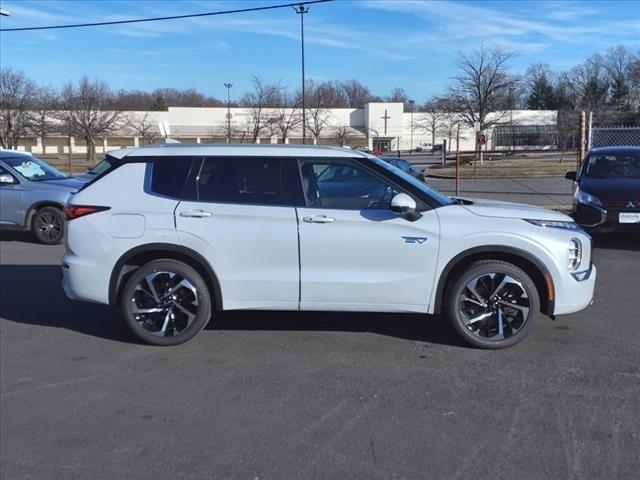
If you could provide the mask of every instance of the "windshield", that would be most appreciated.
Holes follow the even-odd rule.
[[[370,157],[368,158],[379,166],[384,168],[387,170],[392,172],[423,192],[431,198],[442,205],[450,205],[456,202],[450,198],[443,195],[439,192],[401,169],[375,157]]]
[[[597,154],[590,154],[584,175],[588,178],[601,179],[632,178],[640,178],[640,153],[632,152],[621,152],[619,153]]]
[[[68,178],[67,176],[50,165],[43,161],[33,156],[19,156],[21,157],[5,158],[3,160],[23,177],[29,180],[35,181],[61,179]]]
[[[112,164],[109,158],[110,157],[104,157],[106,158],[101,161],[94,167],[88,171],[89,174],[94,175],[99,175],[104,172],[111,168]]]

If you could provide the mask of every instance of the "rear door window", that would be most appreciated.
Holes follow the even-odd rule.
[[[180,198],[182,191],[193,161],[193,157],[158,157],[153,160],[153,165],[151,179],[151,190],[155,193],[165,196],[175,198]]]
[[[283,187],[284,167],[284,159],[272,157],[208,157],[203,160],[202,165],[196,179],[196,197],[199,201],[241,204],[268,205],[291,205],[291,200]]]

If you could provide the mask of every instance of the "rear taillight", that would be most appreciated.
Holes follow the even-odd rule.
[[[64,210],[64,213],[67,220],[70,220],[95,213],[107,210],[111,207],[99,206],[75,205],[67,205]]]

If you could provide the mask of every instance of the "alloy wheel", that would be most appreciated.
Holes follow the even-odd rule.
[[[153,271],[142,279],[136,286],[131,299],[132,307],[131,311],[138,326],[149,333],[162,337],[171,337],[186,331],[198,314],[198,294],[197,290],[189,279],[177,273],[168,271]]]
[[[458,305],[464,326],[474,335],[490,341],[499,341],[516,336],[530,319],[531,305],[529,296],[521,281],[511,276],[503,273],[486,273],[475,277],[467,283],[459,298]]]
[[[44,212],[38,216],[36,228],[37,228],[43,238],[48,241],[54,241],[59,238],[62,232],[62,222],[58,216],[50,212]]]

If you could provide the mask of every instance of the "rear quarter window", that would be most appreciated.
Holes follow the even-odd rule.
[[[186,180],[193,160],[191,157],[160,157],[153,160],[151,179],[151,191],[157,194],[178,199],[180,198]]]

